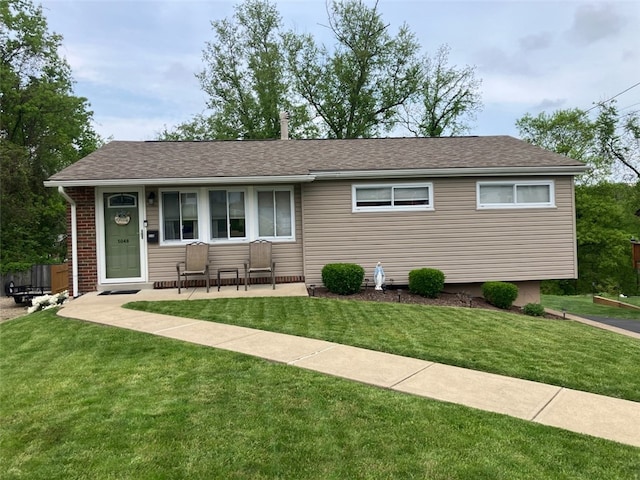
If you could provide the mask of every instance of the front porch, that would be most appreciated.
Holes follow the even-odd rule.
[[[308,296],[306,285],[299,282],[295,283],[277,284],[276,289],[272,289],[271,283],[251,284],[246,292],[244,288],[236,289],[236,285],[222,285],[219,292],[216,288],[210,288],[208,294],[205,286],[190,286],[182,289],[182,293],[178,294],[177,288],[169,288],[155,289],[146,284],[146,288],[141,287],[140,284],[128,284],[112,285],[97,292],[88,293],[77,298],[88,297],[99,297],[98,304],[107,303],[124,303],[132,301],[193,300],[201,300],[223,298],[273,297],[294,296]],[[106,290],[114,292],[110,295],[99,295]],[[121,291],[134,291],[139,289],[136,293],[120,294]]]

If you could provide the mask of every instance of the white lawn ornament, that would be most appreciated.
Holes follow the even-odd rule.
[[[375,290],[383,290],[382,286],[384,282],[385,278],[385,276],[384,271],[382,267],[381,262],[378,262],[376,268],[375,266],[374,274]]]

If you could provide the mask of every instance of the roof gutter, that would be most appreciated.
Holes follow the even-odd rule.
[[[216,177],[174,178],[151,178],[129,179],[95,179],[73,180],[48,180],[43,183],[47,187],[66,187],[89,186],[129,186],[152,185],[159,186],[168,185],[173,186],[178,185],[208,185],[263,184],[298,183],[304,183],[314,181],[316,177],[312,174],[307,174],[303,175],[288,175],[229,177],[220,176]]]
[[[456,177],[501,176],[527,175],[538,176],[561,175],[578,175],[587,170],[588,166],[578,165],[572,166],[548,167],[497,167],[463,168],[419,169],[391,169],[367,170],[313,171],[316,180],[337,179],[359,179],[382,178],[425,177]]]
[[[71,219],[72,241],[72,276],[73,290],[72,294],[75,299],[78,295],[78,253],[77,230],[77,207],[76,203],[67,193],[62,186],[58,186],[58,193],[71,205]]]
[[[545,176],[554,175],[568,176],[581,174],[589,168],[584,165],[574,165],[572,166],[559,166],[541,167],[537,166],[513,167],[448,168],[430,169],[386,169],[364,170],[339,170],[313,171],[308,174],[290,175],[228,177],[220,176],[215,177],[163,178],[141,178],[61,180],[48,180],[43,183],[47,187],[67,187],[90,186],[100,187],[117,186],[134,186],[147,185],[164,186],[187,185],[217,185],[307,183],[317,180],[342,179],[371,179],[394,178],[437,177],[512,176],[517,175]]]

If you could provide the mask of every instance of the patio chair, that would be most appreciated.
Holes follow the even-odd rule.
[[[275,262],[272,261],[272,243],[265,240],[257,240],[250,243],[249,262],[244,264],[245,272],[245,291],[247,290],[247,286],[252,273],[271,273],[271,282],[274,290],[275,288]]]
[[[176,264],[178,279],[178,293],[181,294],[181,284],[184,278],[185,284],[189,276],[204,275],[206,280],[206,284],[207,292],[209,292],[210,283],[209,266],[209,244],[201,242],[195,242],[186,245],[185,260]]]

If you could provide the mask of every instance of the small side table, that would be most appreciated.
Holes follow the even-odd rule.
[[[239,269],[237,268],[222,268],[217,270],[217,279],[218,291],[220,291],[221,283],[221,273],[235,273],[236,277],[236,289],[239,290]]]

